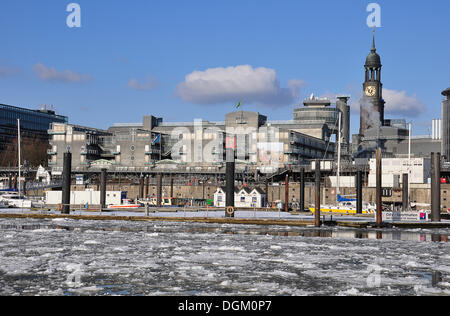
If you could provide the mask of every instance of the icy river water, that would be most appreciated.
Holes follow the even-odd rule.
[[[154,223],[140,223],[105,221],[95,222],[60,219],[56,220],[0,219],[0,295],[181,295],[186,296],[225,295],[266,296],[345,295],[450,295],[450,230],[379,230],[361,230],[330,228],[316,230],[312,228],[267,227],[234,225],[160,222]]]

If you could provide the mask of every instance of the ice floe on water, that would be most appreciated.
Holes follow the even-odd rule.
[[[157,223],[57,220],[1,219],[0,227],[0,295],[260,295],[264,296],[283,295],[357,295],[450,295],[450,242],[432,242],[431,235],[450,236],[450,230],[408,230],[405,238],[399,230],[381,230],[384,239],[368,238],[377,235],[374,231],[355,231],[348,229],[321,229],[319,234],[311,234],[311,228],[264,227],[244,225],[161,222]]]

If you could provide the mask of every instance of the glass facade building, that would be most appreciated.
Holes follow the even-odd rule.
[[[68,119],[64,116],[56,115],[54,111],[46,110],[33,110],[0,104],[0,126],[17,127],[17,119],[20,119],[22,129],[27,130],[40,131],[46,133],[49,128],[51,123],[58,122],[63,123],[67,123]]]
[[[24,139],[37,139],[46,142],[49,140],[48,131],[52,123],[67,123],[68,119],[66,116],[56,115],[54,111],[45,109],[38,110],[34,110],[7,105],[0,104],[0,164],[5,165],[10,165],[11,163],[5,155],[5,151],[9,151],[10,147],[17,140],[17,119],[20,119],[21,135]]]

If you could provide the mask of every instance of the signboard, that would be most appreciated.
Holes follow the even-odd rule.
[[[84,179],[84,175],[76,175],[76,185],[84,185],[85,183]]]
[[[383,212],[383,219],[384,221],[405,222],[426,222],[430,221],[429,217],[429,213],[425,211],[421,211],[417,212]]]
[[[226,137],[226,149],[236,149],[236,138],[234,137]]]

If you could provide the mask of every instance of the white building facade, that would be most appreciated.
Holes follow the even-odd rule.
[[[382,161],[382,174],[383,182],[382,186],[387,188],[398,187],[402,184],[403,174],[409,174],[409,180],[410,184],[425,184],[429,183],[429,179],[431,176],[431,160],[428,158],[412,158],[411,160],[404,158],[384,158]],[[368,187],[376,187],[376,159],[370,159],[370,170]]]

